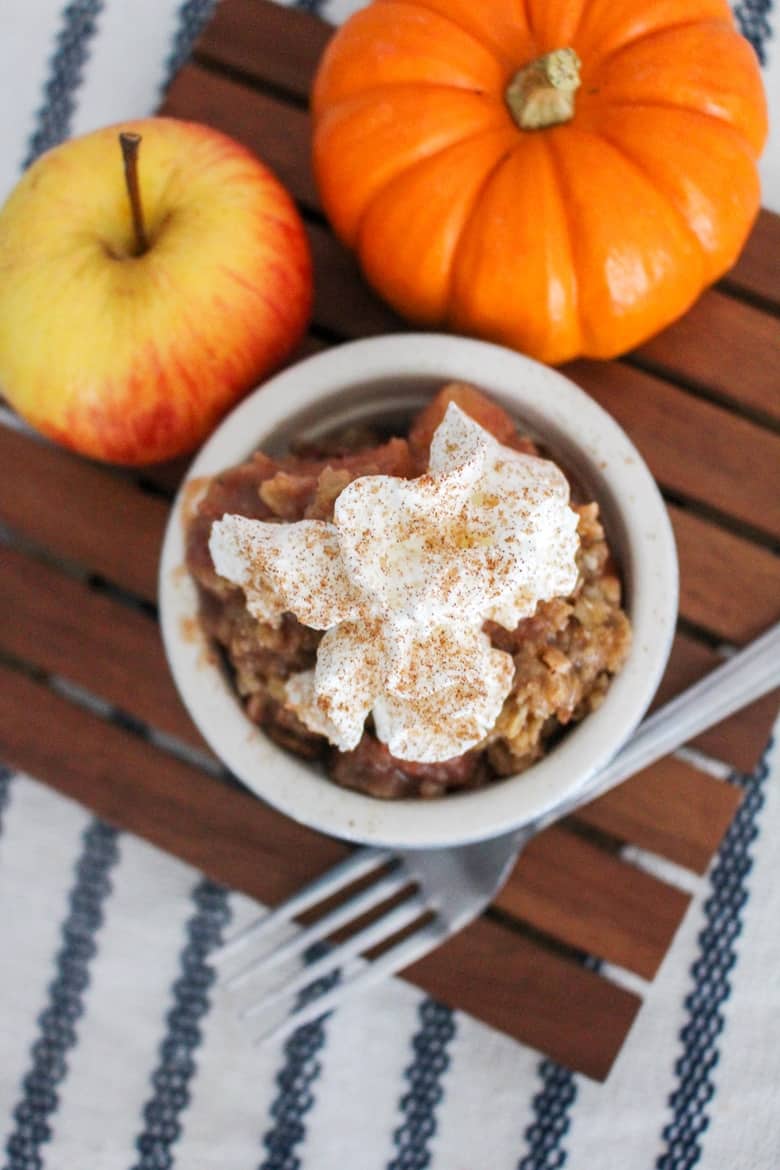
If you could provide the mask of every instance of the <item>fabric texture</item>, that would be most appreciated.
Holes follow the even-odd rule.
[[[115,830],[27,776],[3,769],[0,781],[0,990],[0,1165],[6,1170],[69,1170],[91,1166],[106,1170],[289,1170],[550,1170],[559,1166],[605,1170],[776,1170],[780,1148],[780,1049],[775,1036],[780,1012],[780,888],[780,759],[770,751],[755,775],[723,780],[745,786],[745,800],[708,874],[700,880],[634,850],[633,861],[685,883],[694,899],[657,977],[642,989],[644,1005],[606,1083],[594,1083],[471,1019],[426,998],[398,978],[325,1020],[305,1027],[284,1043],[251,1048],[238,1020],[238,1002],[215,988],[210,956],[224,935],[253,918],[258,906],[130,835]],[[626,982],[625,974],[604,966],[605,975]]]
[[[685,881],[694,899],[658,977],[642,989],[645,1004],[606,1084],[595,1084],[461,1014],[434,1003],[399,980],[278,1045],[248,1048],[231,1005],[215,994],[211,956],[224,934],[255,915],[258,907],[128,834],[118,832],[27,776],[0,767],[0,1164],[3,1170],[381,1170],[603,1170],[775,1170],[780,1164],[780,930],[780,765],[771,749],[756,774],[723,780],[745,786],[745,801],[709,873],[702,880],[671,870],[671,879]],[[100,125],[152,112],[215,6],[215,0],[11,0],[4,5],[0,55],[0,199],[10,190],[24,166],[56,142]],[[771,0],[741,0],[734,12],[762,61],[772,110],[772,141],[762,164],[765,205],[780,210],[780,150],[777,143],[778,73],[777,10]],[[354,0],[300,0],[297,5],[338,23],[359,4]],[[666,874],[670,867],[634,851],[636,863]],[[627,976],[604,967],[615,981]]]

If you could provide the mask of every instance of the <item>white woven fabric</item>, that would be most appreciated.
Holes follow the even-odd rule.
[[[645,1005],[606,1085],[596,1085],[542,1060],[537,1053],[426,1000],[399,979],[280,1048],[246,1049],[231,1014],[211,995],[208,956],[227,920],[240,924],[254,909],[247,899],[215,888],[186,866],[126,834],[117,834],[29,777],[0,770],[0,1161],[5,1170],[373,1170],[603,1170],[776,1170],[780,1163],[780,802],[778,763],[745,783],[747,800],[708,876],[690,881],[695,899],[657,978],[643,990]],[[27,158],[59,137],[154,110],[166,82],[214,5],[209,0],[4,0],[0,14],[0,198],[11,188]],[[737,4],[745,21],[751,13],[768,61],[766,80],[774,111],[780,106],[778,53],[770,35],[780,19],[770,0]],[[764,160],[765,204],[780,210],[780,161],[774,117],[774,141]],[[299,4],[338,21],[357,5],[351,0]]]
[[[231,931],[257,910],[248,899],[213,887],[188,867],[133,837],[102,827],[84,810],[22,774],[0,773],[0,1053],[0,1143],[7,1170],[131,1170],[254,1170],[424,1170],[544,1170],[564,1164],[577,1170],[668,1170],[697,1166],[712,1170],[776,1170],[780,1145],[780,1049],[776,1035],[780,1013],[780,760],[746,782],[745,804],[709,874],[700,880],[685,876],[695,898],[658,976],[643,989],[644,1005],[606,1084],[596,1084],[543,1060],[538,1054],[466,1017],[432,1003],[398,979],[286,1043],[255,1049],[248,1046],[229,1002],[211,990],[207,956],[229,919]]]

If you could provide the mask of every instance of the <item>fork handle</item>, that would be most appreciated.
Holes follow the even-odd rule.
[[[630,777],[686,743],[697,735],[780,685],[780,622],[768,631],[646,719],[628,742],[607,765],[566,800],[533,823],[532,830],[536,832],[586,803],[603,795]]]

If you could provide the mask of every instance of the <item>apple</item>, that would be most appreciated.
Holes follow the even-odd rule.
[[[229,407],[293,351],[308,323],[312,298],[311,260],[303,226],[290,195],[268,169],[239,143],[204,125],[167,118],[150,118],[103,129],[69,141],[44,154],[25,173],[0,212],[0,392],[33,427],[60,443],[96,459],[130,465],[150,463],[186,453],[199,444]]]

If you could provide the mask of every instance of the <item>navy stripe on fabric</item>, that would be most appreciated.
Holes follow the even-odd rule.
[[[3,823],[3,815],[9,800],[10,794],[10,785],[13,774],[11,770],[6,766],[0,763],[0,834],[2,833]]]
[[[689,1170],[699,1162],[701,1155],[700,1139],[709,1124],[708,1108],[715,1092],[713,1073],[719,1058],[719,1038],[724,1026],[723,1006],[731,991],[730,974],[737,958],[736,942],[742,928],[741,912],[748,898],[747,878],[752,867],[751,846],[758,833],[759,814],[764,803],[764,786],[769,772],[768,759],[771,743],[759,769],[750,777],[734,777],[745,789],[745,795],[721,847],[710,876],[711,892],[704,905],[705,925],[699,936],[699,952],[691,970],[694,986],[685,1001],[687,1020],[681,1032],[682,1053],[675,1065],[677,1084],[669,1099],[672,1119],[662,1132],[665,1147],[656,1164],[656,1170]]]
[[[562,1144],[570,1126],[570,1112],[577,1096],[577,1081],[574,1073],[549,1059],[545,1059],[539,1065],[538,1072],[543,1088],[533,1097],[534,1119],[525,1133],[526,1152],[518,1164],[518,1170],[558,1170],[566,1164],[567,1152]]]
[[[328,0],[295,0],[293,7],[310,13],[316,15],[322,16]]]
[[[772,37],[772,31],[770,21],[770,16],[773,5],[773,0],[741,0],[734,7],[734,14],[741,33],[752,45],[762,66],[767,64],[766,42]]]
[[[424,999],[418,1009],[420,1025],[412,1039],[413,1059],[403,1074],[409,1088],[401,1098],[400,1106],[403,1122],[394,1134],[395,1154],[388,1166],[388,1170],[423,1170],[430,1165],[432,1154],[429,1146],[437,1130],[437,1110],[443,1098],[443,1078],[450,1063],[449,1048],[456,1031],[455,1013],[449,1008],[430,999]]]
[[[41,1149],[52,1137],[51,1121],[59,1105],[57,1089],[67,1075],[67,1058],[77,1039],[77,1023],[83,1012],[83,998],[89,983],[89,967],[97,949],[96,937],[103,921],[105,904],[111,892],[110,873],[118,858],[118,831],[96,819],[85,829],[81,854],[77,863],[75,881],[69,896],[69,907],[61,932],[62,944],[55,960],[55,977],[49,988],[47,1005],[38,1019],[39,1034],[32,1047],[31,1067],[23,1079],[21,1097],[13,1112],[14,1126],[6,1145],[7,1162],[4,1170],[35,1170],[42,1165]]]
[[[284,1062],[276,1077],[278,1092],[270,1110],[273,1123],[261,1141],[267,1153],[259,1170],[299,1170],[301,1163],[297,1150],[305,1136],[305,1117],[314,1104],[313,1086],[322,1071],[318,1057],[326,1042],[326,1023],[329,1016],[302,1026],[284,1044]],[[297,1006],[302,1006],[331,989],[338,981],[340,974],[335,971],[309,984],[301,991],[296,1002]],[[327,944],[315,944],[306,952],[305,961],[310,964],[327,950]]]
[[[216,975],[208,959],[222,941],[222,933],[230,916],[227,890],[202,877],[191,894],[196,909],[186,925],[187,940],[180,957],[180,974],[171,988],[173,1004],[166,1018],[167,1029],[159,1050],[159,1062],[152,1076],[153,1093],[143,1110],[144,1128],[135,1142],[139,1156],[133,1170],[165,1170],[174,1164],[173,1148],[181,1133],[181,1116],[190,1100],[189,1086],[196,1070],[195,1054],[202,1040],[201,1024],[210,1009],[209,991]]]
[[[73,0],[63,11],[62,22],[56,41],[56,49],[49,63],[49,73],[44,86],[44,101],[36,115],[36,124],[30,140],[24,166],[30,165],[40,154],[58,144],[68,136],[76,104],[75,95],[81,85],[83,68],[89,55],[89,46],[98,28],[98,18],[104,6],[104,0]]]
[[[568,1155],[563,1143],[571,1125],[571,1112],[577,1096],[578,1083],[574,1072],[547,1058],[540,1062],[537,1072],[541,1085],[539,1092],[533,1097],[533,1119],[524,1134],[526,1144],[525,1151],[518,1164],[518,1170],[557,1170],[565,1165]],[[580,957],[580,961],[587,970],[598,972],[602,969],[603,961],[586,953]]]
[[[189,58],[195,43],[216,7],[218,0],[184,0],[179,9],[172,47],[165,64],[165,77],[162,88],[164,93],[176,74]]]

